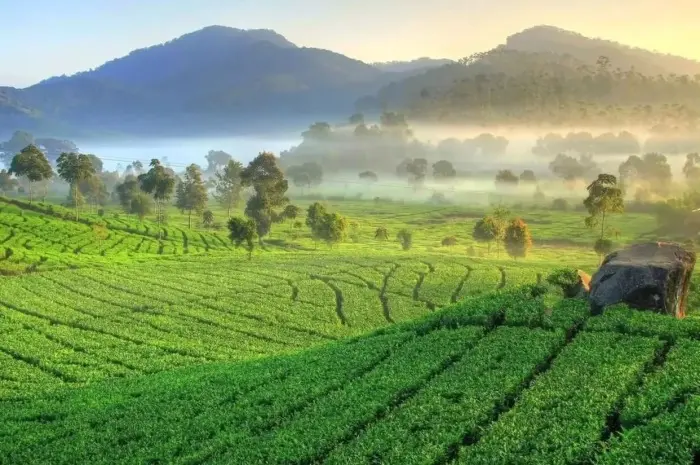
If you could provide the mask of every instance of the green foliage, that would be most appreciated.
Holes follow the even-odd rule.
[[[10,175],[14,175],[18,177],[26,177],[29,182],[29,201],[31,205],[33,198],[33,183],[47,180],[53,176],[53,171],[45,155],[34,145],[29,145],[21,150],[12,160],[8,172]]]
[[[308,162],[301,165],[293,166],[289,167],[286,171],[286,175],[291,179],[295,186],[300,187],[310,187],[318,185],[323,181],[323,172],[322,168],[318,163],[312,162]]]
[[[387,241],[389,237],[389,235],[388,230],[384,227],[378,227],[375,231],[374,238],[379,241]]]
[[[601,227],[600,239],[604,239],[606,215],[614,213],[620,213],[624,211],[624,206],[623,197],[621,189],[617,187],[617,180],[615,176],[607,174],[602,174],[594,181],[587,188],[589,194],[583,203],[589,214],[585,221],[586,226],[590,228],[595,227],[600,221]]]
[[[162,238],[160,226],[163,222],[165,214],[163,207],[163,203],[171,198],[175,187],[175,176],[163,166],[160,161],[156,159],[152,159],[150,163],[150,167],[149,171],[138,175],[138,179],[141,189],[146,193],[152,195],[155,202],[157,221],[159,228],[158,238]],[[141,169],[138,161],[138,169],[135,161],[134,167],[138,173]]]
[[[242,184],[241,175],[243,168],[240,162],[230,159],[221,171],[217,170],[215,173],[215,190],[214,197],[219,203],[227,209],[228,218],[230,218],[232,209],[238,206],[241,199]],[[210,166],[217,166],[218,162],[214,163],[210,161]]]
[[[552,210],[559,211],[566,211],[569,209],[569,205],[566,199],[561,198],[557,198],[552,201]]]
[[[472,234],[474,240],[481,243],[487,243],[489,251],[490,252],[491,243],[495,241],[497,242],[501,240],[504,231],[502,223],[499,219],[494,216],[486,216],[475,223]]]
[[[235,217],[228,221],[229,238],[234,243],[237,248],[243,245],[248,252],[249,259],[251,259],[255,244],[254,240],[256,236],[257,230],[256,223],[251,219]]]
[[[207,167],[205,172],[210,175],[215,175],[223,171],[225,177],[228,177],[227,169],[232,171],[231,164],[233,162],[235,166],[233,169],[232,173],[239,173],[242,168],[241,164],[233,160],[231,155],[223,151],[217,150],[210,150],[205,158],[207,161]]]
[[[600,257],[605,256],[612,252],[614,248],[614,244],[611,240],[607,239],[597,239],[594,245],[594,250]]]
[[[397,239],[401,244],[403,250],[406,251],[410,250],[413,244],[413,236],[411,231],[407,229],[401,229],[397,234]]]
[[[575,297],[579,287],[580,279],[577,270],[569,268],[559,268],[554,270],[548,275],[546,279],[548,283],[554,286],[560,287],[566,297]]]
[[[192,213],[195,212],[199,214],[203,211],[206,206],[208,196],[206,188],[202,179],[202,173],[199,167],[194,164],[190,164],[186,169],[184,178],[178,185],[176,199],[176,206],[180,209],[188,212],[188,228],[192,229]]]
[[[212,211],[210,210],[205,210],[202,214],[202,222],[204,226],[204,227],[209,228],[213,226],[214,224],[214,215]]]
[[[550,170],[557,176],[567,181],[572,181],[577,179],[581,179],[594,174],[598,169],[591,156],[582,154],[579,158],[559,153],[549,165]]]
[[[526,257],[529,250],[532,246],[532,240],[528,225],[521,218],[517,218],[512,220],[510,224],[504,229],[504,245],[507,252],[512,258],[522,258]]]
[[[126,213],[135,214],[141,222],[144,220],[146,216],[152,213],[154,208],[154,202],[151,197],[142,192],[136,191],[128,199],[128,209]]]
[[[441,242],[441,245],[445,247],[453,247],[453,246],[457,245],[458,241],[456,237],[454,236],[446,236],[448,237],[443,238]]]
[[[19,185],[18,180],[13,177],[7,170],[3,169],[0,172],[0,193],[5,194],[9,193],[15,190]]]
[[[257,227],[257,233],[260,239],[270,232],[272,221],[272,215],[275,210],[284,207],[289,201],[285,194],[288,189],[288,183],[278,165],[277,159],[272,153],[264,152],[258,155],[241,173],[242,186],[251,186],[254,190],[254,195],[249,198],[245,211],[246,216],[254,220]]]

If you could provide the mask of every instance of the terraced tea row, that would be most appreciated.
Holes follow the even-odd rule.
[[[270,257],[263,268],[258,263],[224,258],[194,258],[178,262],[164,260],[120,267],[90,267],[5,278],[0,303],[0,353],[5,361],[0,378],[0,397],[24,396],[41,388],[64,384],[77,385],[102,379],[150,373],[168,368],[205,362],[234,361],[291,351],[414,319],[455,300],[497,289],[501,285],[500,270],[466,259],[461,263],[441,262],[435,265],[421,259],[403,258],[387,261],[383,259],[332,259],[319,263],[315,254]],[[535,283],[535,273],[530,273],[531,282]]]
[[[522,291],[511,291],[476,297],[417,321],[387,327],[369,336],[334,342],[299,353],[239,363],[206,365],[75,389],[63,389],[29,400],[0,400],[0,459],[10,463],[248,463],[253,464],[350,463],[365,464],[506,463],[558,464],[599,463],[672,463],[691,465],[698,449],[697,416],[700,399],[700,341],[683,337],[673,339],[602,331],[596,316],[585,321],[586,302],[564,301],[552,309]]]

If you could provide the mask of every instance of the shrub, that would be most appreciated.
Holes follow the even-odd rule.
[[[597,254],[601,256],[601,257],[610,253],[614,249],[614,244],[611,240],[607,239],[598,239],[594,244],[594,249]]]
[[[14,252],[13,253],[13,249],[9,248],[5,248],[4,258],[7,260],[9,260],[12,256]]]
[[[454,236],[449,236],[444,238],[443,239],[441,243],[443,247],[451,247],[456,245],[458,241],[456,237]]]
[[[412,232],[407,229],[401,229],[397,235],[397,239],[401,244],[403,250],[406,251],[410,250],[412,246]]]
[[[580,279],[577,270],[566,268],[561,268],[553,271],[546,279],[548,283],[554,286],[560,287],[566,297],[574,297],[579,289],[579,283]]]
[[[378,227],[375,232],[375,236],[374,236],[376,240],[384,241],[388,240],[388,232],[386,228],[384,227]]]
[[[97,210],[97,213],[99,217],[103,217],[105,214],[105,210],[101,208]]]

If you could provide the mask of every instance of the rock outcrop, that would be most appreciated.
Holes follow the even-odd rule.
[[[659,312],[681,318],[685,316],[686,299],[690,280],[696,260],[695,252],[690,252],[675,244],[658,242],[634,245],[612,253],[606,257],[598,271],[592,276],[589,299],[592,313],[599,314],[605,307],[619,303],[624,303],[634,308]]]

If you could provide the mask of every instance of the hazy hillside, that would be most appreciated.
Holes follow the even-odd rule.
[[[634,67],[637,71],[648,75],[667,74],[672,73],[694,75],[700,73],[700,62],[686,58],[672,55],[663,54],[629,46],[604,39],[587,37],[580,34],[551,26],[537,26],[512,35],[507,38],[505,46],[509,49],[532,52],[551,52],[561,54],[569,54],[588,64],[594,64],[601,55],[609,58],[614,68],[627,69]]]
[[[609,58],[612,71],[618,68],[624,71],[632,69],[639,73],[651,76],[675,74],[695,76],[700,73],[700,62],[684,58],[652,52],[600,39],[589,38],[577,33],[549,26],[537,26],[509,36],[504,44],[495,49],[501,51],[522,52],[519,58],[513,59],[518,54],[511,53],[500,60],[491,56],[486,63],[483,58],[474,61],[468,66],[463,66],[457,63],[436,68],[387,85],[374,95],[365,97],[357,101],[360,107],[367,110],[387,106],[395,108],[405,108],[412,105],[416,100],[427,98],[434,94],[447,92],[456,82],[482,74],[504,73],[509,75],[528,71],[527,66],[540,66],[543,62],[574,71],[584,66],[593,68],[601,55]],[[543,69],[532,67],[533,72],[541,73]],[[551,68],[543,71],[553,72]],[[532,58],[536,55],[542,55],[538,58]]]
[[[264,30],[245,31],[215,26],[188,34],[164,44],[135,51],[124,57],[110,61],[96,69],[69,76],[55,77],[23,90],[14,90],[23,105],[41,109],[48,119],[68,121],[74,124],[113,127],[129,130],[144,124],[148,127],[182,123],[189,117],[204,127],[241,118],[284,113],[291,115],[326,113],[334,111],[345,115],[358,95],[374,90],[387,81],[386,74],[372,66],[327,50],[298,47],[272,31]]]

